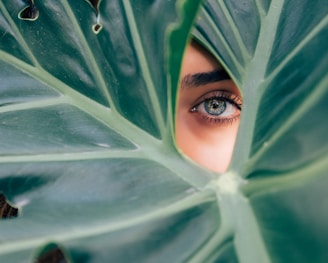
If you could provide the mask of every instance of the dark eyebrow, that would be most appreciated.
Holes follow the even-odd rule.
[[[183,77],[181,81],[181,88],[190,87],[196,87],[216,82],[231,79],[227,72],[222,69],[218,70],[217,70],[209,72],[205,72],[193,74],[189,74]]]

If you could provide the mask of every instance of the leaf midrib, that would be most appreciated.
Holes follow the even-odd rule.
[[[263,84],[266,74],[268,62],[271,57],[273,46],[275,42],[278,27],[280,19],[279,18],[282,12],[285,1],[281,1],[277,3],[271,2],[266,18],[262,20],[258,39],[253,58],[250,61],[244,73],[242,81],[242,90],[247,90],[248,92],[244,94],[244,101],[252,102],[243,104],[243,111],[239,126],[239,130],[235,147],[234,155],[230,166],[237,171],[243,171],[244,165],[248,161],[250,154],[253,141],[257,115],[257,113],[261,99],[264,92]],[[260,60],[262,64],[258,64]]]
[[[203,186],[212,175],[207,173],[202,169],[191,165],[185,161],[181,164],[181,159],[177,158],[178,156],[177,152],[172,144],[163,151],[164,142],[154,137],[127,120],[117,113],[106,107],[81,94],[68,86],[60,80],[42,69],[36,68],[7,53],[0,50],[0,60],[9,63],[26,74],[53,88],[63,95],[57,101],[52,99],[52,102],[62,104],[62,102],[76,107],[82,111],[88,114],[135,145],[139,149],[143,152],[141,155],[162,165],[167,168],[183,180],[192,185],[198,187]],[[8,106],[7,110],[14,107],[30,109],[37,107],[37,100],[32,103],[24,105]],[[32,161],[33,157],[22,155],[15,158],[21,158],[22,161]],[[94,153],[101,158],[105,157],[106,153]],[[1,162],[11,161],[12,156],[7,158],[3,158]],[[46,155],[42,158],[46,160],[56,155]],[[172,157],[167,157],[169,152]],[[112,155],[109,152],[107,157]],[[34,158],[39,156],[35,154]],[[176,167],[178,164],[178,170]]]

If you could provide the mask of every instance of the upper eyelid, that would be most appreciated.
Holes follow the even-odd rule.
[[[224,99],[227,101],[229,101],[227,102],[234,105],[234,107],[236,107],[239,111],[243,110],[241,108],[241,105],[240,105],[235,102],[228,99]],[[202,103],[204,103],[206,99],[205,99],[201,101],[197,104],[196,104],[193,106],[192,107],[190,110],[190,111],[195,112],[195,109],[199,107]]]
[[[242,98],[236,94],[232,92],[225,90],[213,90],[204,94],[197,99],[192,105],[193,105],[192,107],[198,106],[201,103],[205,100],[207,99],[216,98],[222,98],[227,100],[236,105],[241,109],[242,105]]]

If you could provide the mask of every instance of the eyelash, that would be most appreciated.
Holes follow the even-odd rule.
[[[212,91],[206,94],[199,98],[191,108],[190,111],[192,113],[199,113],[202,118],[202,120],[207,122],[211,124],[219,124],[217,125],[231,124],[240,118],[240,112],[242,109],[242,101],[240,97],[235,94],[226,91],[218,90],[216,91]],[[229,104],[236,108],[239,112],[239,114],[235,116],[231,117],[220,117],[226,110],[226,105],[222,112],[216,116],[209,113],[200,112],[199,107],[207,101],[211,101],[209,100],[214,100],[220,102],[224,102]],[[205,105],[203,105],[204,110],[206,111],[205,109]],[[211,117],[211,116],[215,116],[216,117]]]

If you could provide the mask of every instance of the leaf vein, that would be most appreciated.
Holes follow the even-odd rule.
[[[165,122],[162,114],[160,110],[160,104],[156,93],[154,88],[155,86],[150,72],[150,68],[146,58],[145,51],[143,47],[142,42],[139,36],[139,31],[137,27],[134,15],[131,4],[129,0],[124,0],[122,1],[126,14],[127,22],[128,22],[132,39],[137,52],[136,53],[139,61],[139,65],[141,66],[142,75],[144,79],[145,83],[150,99],[157,123],[163,138],[166,129],[165,126]]]

